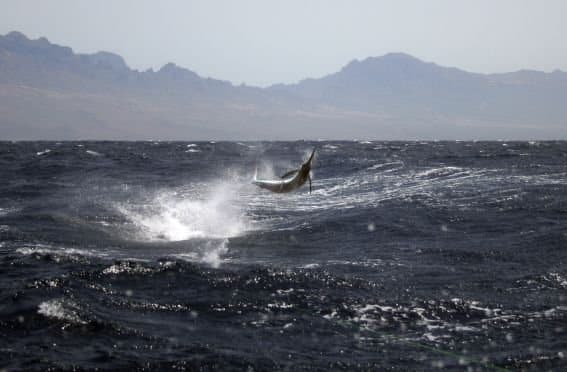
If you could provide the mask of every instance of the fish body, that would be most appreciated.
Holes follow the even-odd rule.
[[[276,193],[285,193],[293,191],[299,188],[309,181],[310,189],[310,193],[312,190],[312,181],[310,175],[314,155],[316,150],[314,149],[311,155],[307,161],[301,165],[299,169],[291,171],[283,175],[281,179],[271,180],[261,180],[257,179],[257,173],[254,177],[252,183],[260,187]]]

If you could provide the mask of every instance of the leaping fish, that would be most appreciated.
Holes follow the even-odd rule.
[[[262,188],[278,193],[287,193],[299,188],[309,180],[309,189],[311,194],[312,188],[312,181],[310,175],[311,168],[316,149],[313,149],[312,153],[307,161],[301,165],[300,169],[293,170],[282,175],[280,180],[261,180],[257,179],[257,168],[252,183]]]

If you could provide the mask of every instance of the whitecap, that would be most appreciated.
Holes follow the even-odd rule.
[[[11,213],[17,212],[18,210],[17,208],[13,208],[7,207],[9,208],[4,208],[0,207],[0,216],[5,216]]]
[[[73,323],[80,324],[86,324],[86,322],[80,318],[77,311],[77,307],[74,303],[70,302],[66,302],[61,299],[54,299],[52,300],[46,301],[39,304],[38,309],[38,313],[45,316],[49,318],[53,318],[61,320],[69,321]]]
[[[439,177],[443,177],[453,175],[466,173],[463,168],[448,166],[446,167],[434,168],[423,171],[416,174],[416,178]]]
[[[457,325],[456,325],[454,329],[458,332],[477,332],[480,330],[477,328],[469,326]]]
[[[147,274],[152,272],[152,269],[139,265],[130,265],[126,263],[118,263],[108,267],[103,270],[103,274],[113,274],[115,275],[123,273],[134,274]]]
[[[438,336],[434,336],[433,334],[429,333],[424,333],[422,337],[428,341],[433,342],[437,341],[440,337]]]
[[[395,162],[379,163],[371,166],[366,169],[369,170],[377,170],[385,168],[391,168],[388,171],[397,170],[404,166],[404,162],[400,161]],[[393,169],[391,167],[398,166]]]
[[[273,303],[268,303],[267,306],[268,309],[290,309],[295,307],[295,305],[293,304],[288,303],[284,302],[277,302]]]
[[[39,254],[42,255],[69,256],[83,256],[100,257],[104,257],[108,256],[106,253],[88,250],[72,248],[54,247],[50,245],[42,244],[37,244],[33,245],[27,245],[16,249],[16,252],[25,255]]]
[[[98,152],[90,150],[86,150],[85,152],[90,155],[98,157],[98,156],[102,156],[102,154]]]

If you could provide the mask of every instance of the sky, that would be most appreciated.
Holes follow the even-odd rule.
[[[169,61],[192,70],[203,76],[256,86],[265,86],[276,83],[292,83],[308,77],[320,77],[337,71],[350,61],[393,52],[404,52],[426,61],[474,72],[491,73],[531,69],[544,71],[567,70],[567,0],[391,0],[352,0],[348,1],[330,0],[202,0],[153,0],[0,0],[0,35],[16,30],[32,38],[47,37],[51,42],[71,47],[78,53],[92,53],[103,50],[121,54],[130,67],[140,70],[158,69]]]

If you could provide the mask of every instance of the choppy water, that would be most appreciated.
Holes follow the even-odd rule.
[[[0,144],[0,367],[10,369],[80,369],[321,370],[566,370],[567,364],[567,144],[563,142],[502,143],[442,142],[342,142],[222,143],[24,142]],[[310,195],[307,187],[293,194],[273,194],[249,184],[256,164],[264,176],[281,174],[299,164],[315,145],[319,148],[314,171],[314,192]]]

